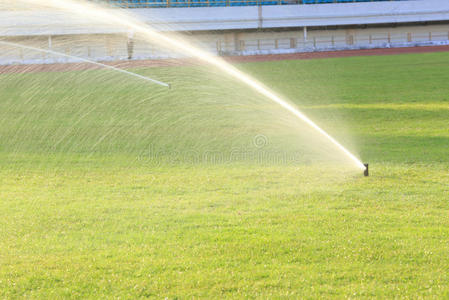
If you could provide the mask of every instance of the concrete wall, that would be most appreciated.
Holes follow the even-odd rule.
[[[170,30],[212,30],[278,28],[312,26],[347,25],[416,22],[449,20],[449,0],[417,0],[415,1],[401,1],[358,3],[323,4],[311,5],[283,5],[243,7],[209,8],[191,8],[186,10],[182,8],[158,9],[138,9],[134,11],[141,20],[156,27],[161,26],[166,22],[171,24]]]
[[[218,54],[244,55],[255,54],[287,53],[311,51],[384,47],[393,47],[449,43],[449,24],[438,24],[438,25],[416,26],[402,26],[391,28],[386,27],[366,28],[354,28],[330,30],[308,30],[305,36],[303,30],[275,31],[238,31],[230,32],[198,33],[189,37],[202,48]],[[128,60],[127,42],[128,38],[126,34],[96,34],[94,35],[72,35],[21,37],[9,37],[3,41],[60,52],[64,54],[88,58],[95,60]],[[78,60],[61,56],[0,44],[0,64],[41,63],[66,62]],[[156,59],[174,57],[181,57],[180,53],[170,53],[141,39],[137,34],[134,38],[133,53],[133,59]]]
[[[394,1],[361,3],[303,5],[295,5],[232,7],[177,8],[133,9],[123,11],[158,30],[165,31],[198,31],[248,29],[261,29],[315,26],[402,23],[449,20],[449,0],[416,0],[414,1]],[[90,20],[77,18],[73,13],[58,12],[45,10],[33,11],[15,10],[17,11],[0,11],[0,36],[35,35],[87,34],[100,33],[115,33],[127,31],[128,29],[100,21],[96,18]],[[117,13],[118,9],[112,9],[113,13]]]
[[[449,41],[449,24],[438,24],[440,25],[414,26],[385,27],[369,28],[354,28],[330,30],[308,30],[306,34],[303,30],[285,31],[273,33],[274,32],[254,32],[240,33],[238,38],[240,45],[227,45],[223,52],[236,55],[245,54],[267,54],[287,51],[275,51],[278,50],[290,50],[286,52],[298,52],[365,48],[410,46],[435,42],[445,43]]]
[[[218,54],[246,55],[253,54],[297,52],[376,47],[387,47],[421,45],[432,43],[448,43],[449,25],[440,25],[449,20],[449,0],[418,0],[407,1],[336,4],[234,7],[143,9],[124,10],[123,13],[133,13],[134,17],[160,31],[184,32],[188,38],[202,48]],[[2,41],[59,52],[68,55],[89,58],[93,60],[119,60],[128,58],[130,28],[118,27],[116,21],[108,24],[103,21],[82,18],[59,11],[18,9],[20,10],[0,11],[0,60],[0,64],[23,63],[44,63],[73,61],[77,59],[1,43]],[[183,49],[176,53],[169,51],[145,41],[137,33],[132,37],[133,43],[132,59],[156,59],[183,56]],[[322,30],[329,25],[348,29]],[[360,24],[370,25],[369,29],[360,29]],[[410,26],[411,22],[415,23],[420,22],[421,26]],[[111,13],[122,13],[121,10],[113,9]],[[432,26],[422,22],[434,22]],[[395,24],[388,28],[384,24]]]

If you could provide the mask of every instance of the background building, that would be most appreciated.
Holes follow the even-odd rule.
[[[247,55],[372,48],[414,46],[447,44],[449,40],[449,2],[444,0],[378,1],[356,0],[278,0],[274,1],[202,0],[129,0],[111,1],[95,1],[108,5],[113,9],[126,8],[144,22],[160,31],[175,32],[187,35],[206,49],[220,55]],[[168,53],[155,46],[142,41],[130,31],[103,26],[99,24],[80,22],[69,15],[44,9],[29,11],[25,8],[11,9],[3,8],[0,12],[0,40],[22,44],[101,61],[129,59],[153,59],[175,57],[173,53]],[[11,48],[4,51],[0,63],[4,64],[19,63],[48,63],[72,60],[71,59],[22,49]]]

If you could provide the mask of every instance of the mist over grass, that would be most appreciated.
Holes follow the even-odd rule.
[[[28,163],[35,167],[60,167],[64,160],[71,162],[76,159],[102,165],[104,160],[117,161],[121,166],[126,160],[130,167],[148,160],[159,163],[209,163],[213,164],[241,162],[270,164],[275,163],[304,165],[326,163],[338,165],[342,169],[354,170],[354,164],[328,140],[307,124],[276,103],[254,91],[245,84],[205,64],[198,64],[140,69],[133,69],[137,74],[170,83],[171,90],[112,70],[51,71],[36,73],[31,65],[27,73],[5,73],[1,75],[3,100],[0,104],[0,133],[2,137],[0,148],[1,154],[7,157],[6,162]],[[325,114],[330,127],[336,128],[345,122],[333,109]],[[335,135],[344,144],[349,138],[348,130],[340,129]],[[295,99],[299,102],[304,98],[299,87]]]

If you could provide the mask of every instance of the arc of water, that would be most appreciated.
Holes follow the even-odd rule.
[[[242,81],[255,90],[269,99],[280,105],[294,115],[310,126],[327,139],[351,160],[356,166],[362,170],[366,169],[365,165],[353,154],[335,139],[298,109],[272,92],[262,84],[257,81],[226,62],[206,52],[189,45],[184,45],[180,41],[166,37],[156,32],[152,31],[147,34],[156,35],[168,43],[179,49],[182,49],[190,54],[219,68],[228,74]],[[132,24],[126,24],[133,27],[140,32],[142,32],[138,25]]]
[[[245,83],[259,93],[278,104],[310,126],[323,136],[357,166],[361,170],[367,169],[360,160],[336,140],[304,114],[292,105],[275,94],[262,84],[239,70],[223,60],[213,55],[179,39],[173,38],[165,34],[158,32],[146,24],[131,18],[126,14],[116,9],[114,11],[103,8],[101,6],[81,0],[55,0],[50,3],[46,2],[52,6],[61,9],[83,16],[88,16],[94,20],[102,20],[111,24],[119,25],[132,30],[145,36],[150,40],[157,43],[162,46],[168,48],[176,49],[217,67],[229,75]],[[42,3],[46,0],[23,0],[32,3]]]
[[[125,70],[108,65],[80,57],[66,54],[51,50],[43,49],[10,42],[0,41],[0,44],[9,46],[22,48],[25,49],[32,50],[44,53],[70,58],[78,60],[112,70],[126,74],[135,77],[157,84],[166,87],[170,88],[170,84],[160,81],[141,75]]]

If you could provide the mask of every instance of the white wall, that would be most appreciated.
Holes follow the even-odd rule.
[[[211,8],[188,8],[136,9],[135,13],[144,21],[156,27],[162,26],[165,21],[171,24],[170,30],[213,30],[293,27],[339,25],[346,25],[415,22],[449,20],[449,0],[417,0],[415,1],[395,1],[360,3],[350,3],[306,5],[284,5],[241,7]]]
[[[403,46],[435,42],[448,43],[449,25],[409,26],[399,26],[394,28],[376,27],[365,29],[312,30],[313,26],[400,23],[449,20],[449,0],[417,0],[415,1],[393,1],[365,3],[237,7],[140,9],[123,10],[127,13],[132,13],[140,20],[160,30],[183,32],[189,29],[193,34],[193,38],[202,47],[212,52],[237,55],[246,54],[314,51],[336,49]],[[98,60],[107,60],[128,59],[127,45],[129,29],[96,20],[92,21],[59,11],[13,10],[15,11],[0,11],[0,39],[25,45]],[[73,60],[64,57],[4,45],[0,45],[0,64],[21,63],[47,63]],[[178,57],[182,54],[169,53],[143,40],[136,34],[135,38],[133,59],[152,59]],[[309,28],[306,38],[301,27]],[[275,32],[269,31],[279,27],[284,28]],[[122,12],[115,8],[112,13]],[[236,31],[231,29],[248,29]]]
[[[401,26],[393,28],[380,27],[363,29],[309,30],[306,39],[302,30],[280,31],[221,32],[209,33],[198,33],[191,37],[201,48],[206,49],[214,53],[222,53],[240,55],[300,52],[383,47],[394,47],[449,43],[449,24],[443,25],[413,26]],[[93,35],[66,35],[58,36],[10,37],[3,40],[10,42],[60,52],[65,54],[103,61],[114,60],[126,60],[128,56],[127,49],[127,43],[128,39],[126,34],[97,34]],[[0,64],[46,63],[76,61],[75,59],[9,46],[5,46],[0,44]],[[158,47],[141,39],[136,34],[134,41],[133,59],[156,59],[174,57],[180,57],[180,54],[168,53]]]
[[[168,31],[184,31],[246,29],[315,26],[368,24],[416,22],[449,20],[449,0],[417,0],[415,1],[395,1],[360,3],[334,4],[302,5],[232,7],[190,8],[129,9],[124,11],[133,15],[141,21],[159,30]],[[127,29],[105,24],[97,20],[87,22],[69,13],[45,11],[0,11],[0,36],[35,35],[85,34],[100,33],[117,33],[126,31]]]

